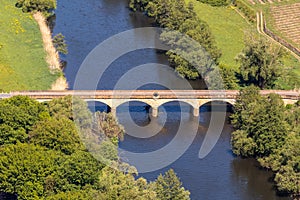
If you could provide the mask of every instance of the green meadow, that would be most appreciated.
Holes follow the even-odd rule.
[[[251,29],[252,25],[249,25],[246,20],[241,17],[234,9],[233,7],[213,7],[206,4],[201,3],[195,0],[191,0],[194,5],[196,13],[198,14],[200,18],[208,23],[211,30],[216,41],[217,45],[222,51],[222,56],[220,61],[225,64],[236,68],[237,64],[235,60],[236,55],[241,52],[244,46],[244,31]]]
[[[59,75],[51,74],[45,61],[46,55],[44,51],[41,36],[38,25],[31,16],[30,14],[26,14],[14,6],[15,1],[9,0],[0,0],[1,7],[0,10],[0,81],[0,91],[6,91],[4,92],[19,90],[39,90],[50,89],[52,83],[56,80]]]

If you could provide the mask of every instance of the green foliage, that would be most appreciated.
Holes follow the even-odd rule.
[[[49,200],[102,200],[106,197],[98,191],[90,188],[86,188],[88,189],[78,190],[76,190],[64,192],[60,192],[60,193],[54,195],[48,196],[44,199]]]
[[[193,18],[194,16],[193,8],[187,7],[184,1],[182,0],[152,0],[148,2],[147,9],[147,14],[155,19],[155,20],[161,27],[168,28],[171,30],[178,30],[180,26],[185,20]]]
[[[219,57],[220,59],[221,53],[221,51],[216,46],[214,38],[209,27],[207,23],[200,19],[196,16],[195,15],[192,19],[188,19],[186,20],[180,25],[179,30],[181,33],[185,34],[200,44],[210,55],[214,61],[217,61]],[[180,46],[183,47],[185,46]]]
[[[252,157],[254,154],[255,156],[255,150],[257,147],[256,143],[254,142],[253,138],[247,136],[249,135],[243,130],[237,130],[232,133],[231,138],[232,150],[234,154],[239,156],[246,157]]]
[[[251,111],[257,107],[262,98],[259,93],[259,89],[257,87],[251,86],[240,90],[240,92],[236,99],[236,102],[234,106],[234,112],[231,116],[231,121],[234,127],[235,128],[241,130],[246,130],[250,127],[247,126],[252,122],[253,122],[256,117],[256,116],[253,115]]]
[[[237,60],[240,64],[240,70],[243,80],[246,85],[250,85],[253,84],[263,89],[269,88],[273,88],[277,79],[281,76],[282,72],[282,67],[279,59],[283,56],[281,48],[270,41],[262,37],[256,37],[252,34],[248,34],[245,39],[245,47],[241,53],[237,56]]]
[[[37,11],[41,12],[46,13],[49,15],[49,13],[55,9],[56,9],[56,0],[18,0],[15,7],[22,8],[22,11],[26,13],[29,12]]]
[[[0,191],[2,191],[13,194],[18,194],[18,199],[37,199],[43,195],[44,191],[44,182],[47,176],[51,175],[55,170],[56,164],[60,157],[60,153],[53,151],[48,151],[44,148],[30,144],[23,144],[19,143],[15,145],[8,145],[0,148]]]
[[[231,0],[198,0],[199,2],[211,5],[212,6],[228,6],[231,2]]]
[[[134,11],[145,11],[145,9],[149,1],[150,0],[130,0],[129,4],[129,8]]]
[[[168,172],[163,178],[159,178],[157,183],[148,183],[144,178],[135,179],[136,169],[128,164],[119,162],[117,147],[118,140],[123,138],[124,130],[111,114],[95,113],[93,120],[89,119],[91,114],[82,100],[70,97],[56,99],[46,104],[41,104],[27,97],[16,96],[12,98],[0,101],[0,129],[2,146],[0,146],[0,192],[17,195],[19,199],[93,199],[110,200],[114,199],[127,200],[150,200],[163,199],[157,197],[156,187],[167,187],[167,193],[159,194],[162,198],[164,194],[173,199],[188,199],[189,192],[185,191],[174,172]],[[83,136],[92,132],[90,139],[97,141],[94,148],[88,149],[94,152],[86,152],[80,141],[87,138],[77,136],[79,130]],[[97,153],[101,157],[110,161],[110,168],[105,166]]]
[[[238,74],[234,69],[234,68],[229,67],[224,64],[220,63],[219,66],[220,72],[224,86],[225,89],[239,89],[239,81],[237,77],[237,73]]]
[[[234,154],[246,157],[256,157],[262,166],[272,170],[276,173],[275,180],[277,187],[280,192],[289,193],[299,197],[300,193],[300,188],[299,184],[300,180],[300,125],[300,108],[298,104],[286,106],[283,105],[283,102],[277,94],[271,94],[266,97],[260,96],[257,88],[251,87],[241,91],[234,108],[235,112],[232,116],[232,123],[238,130],[232,133],[231,141]]]
[[[99,135],[99,133],[103,133],[111,140],[115,142],[112,142],[116,145],[117,145],[119,140],[123,140],[124,135],[125,131],[123,127],[119,124],[115,117],[110,113],[100,112],[96,112],[93,117],[93,130],[97,132]]]
[[[233,148],[238,155],[249,156],[257,156],[261,157],[269,155],[282,146],[286,137],[289,127],[285,120],[285,106],[279,95],[271,94],[266,98],[260,96],[257,89],[251,87],[241,91],[234,108],[235,112],[232,116],[232,124],[241,131],[235,132],[232,136],[232,144]],[[238,149],[242,152],[237,153]]]
[[[60,33],[56,35],[53,38],[53,44],[57,51],[63,54],[68,54],[68,50],[67,45],[65,40],[65,36]]]
[[[233,5],[237,7],[245,16],[250,22],[254,23],[256,20],[256,11],[252,8],[246,3],[245,4],[244,0],[233,0]]]
[[[62,118],[58,119],[54,118],[48,118],[37,123],[29,134],[29,142],[38,145],[43,146],[49,149],[60,151],[68,155],[73,153],[77,150],[84,149],[79,138],[78,131],[74,123],[70,120],[66,118]]]
[[[172,169],[168,171],[163,175],[159,175],[156,181],[155,182],[155,190],[157,194],[158,199],[163,200],[186,200],[190,199],[189,194],[190,196],[190,192],[184,189],[184,187],[182,187],[182,184],[179,179],[176,175],[174,171]]]
[[[88,185],[95,185],[99,178],[99,174],[104,165],[94,158],[89,152],[82,151],[78,151],[65,158],[59,165],[56,171],[54,176],[55,184],[52,191],[65,191],[81,189]]]
[[[7,144],[14,144],[19,141],[19,142],[23,142],[27,141],[28,137],[28,133],[32,130],[32,126],[38,121],[43,119],[49,117],[49,115],[44,106],[35,100],[29,98],[24,96],[16,96],[9,99],[5,99],[0,101],[0,145]]]
[[[170,46],[172,50],[168,51],[167,54],[169,57],[170,64],[173,66],[180,76],[185,77],[190,79],[205,78],[205,74],[212,69],[209,60],[217,62],[221,55],[221,51],[216,47],[214,39],[207,24],[203,21],[199,19],[194,10],[193,4],[191,3],[186,4],[184,0],[150,0],[147,4],[143,4],[148,16],[153,17],[160,27],[166,28],[171,31],[164,31],[161,35],[161,40]],[[174,32],[174,30],[182,33],[194,40],[193,43],[201,44],[202,48],[195,48],[191,46],[191,39],[178,38],[178,33]],[[139,8],[141,4],[138,4],[134,10]],[[135,5],[133,2],[129,5]],[[205,50],[209,53],[204,53]],[[207,61],[202,61],[206,59]]]
[[[151,200],[158,199],[154,190],[152,185],[147,183],[146,179],[140,178],[136,180],[132,174],[128,173],[124,173],[113,169],[106,166],[101,172],[99,179],[99,185],[100,191],[104,194],[102,199],[105,200],[113,200],[111,199],[118,200]]]
[[[51,101],[46,105],[49,111],[50,115],[56,118],[66,117],[75,122],[78,127],[81,128],[87,128],[91,126],[92,120],[92,115],[87,106],[87,103],[79,98],[75,96],[74,97],[69,95],[62,98],[58,98]]]

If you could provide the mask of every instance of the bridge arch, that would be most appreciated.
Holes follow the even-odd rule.
[[[138,102],[143,103],[151,107],[155,107],[154,101],[153,103],[151,100],[145,99],[114,99],[116,100],[112,100],[112,107],[116,109],[121,106],[127,103],[134,102]]]
[[[190,111],[192,112],[194,116],[199,116],[199,104],[197,100],[193,99],[162,99],[160,102],[160,103],[157,108],[158,109],[163,106],[169,103],[175,103],[173,102],[183,103],[189,106],[190,107]]]
[[[235,103],[235,100],[231,99],[219,99],[213,100],[215,99],[209,99],[211,100],[202,101],[199,109],[203,111],[202,109],[206,107],[207,106],[209,106],[208,110],[212,110],[210,109],[214,106],[218,106],[219,107],[215,107],[215,111],[221,110],[219,111],[224,111],[225,107],[227,109],[225,110],[231,112]]]
[[[234,106],[235,103],[235,99],[203,99],[205,100],[200,100],[199,105],[199,107],[201,107],[205,105],[214,103],[218,103],[222,104],[220,103],[225,103],[229,105]]]
[[[187,104],[188,105],[194,108],[198,107],[198,103],[197,100],[189,99],[161,99],[159,102],[158,108],[159,107],[166,105],[164,104],[176,102],[181,103]]]
[[[107,112],[107,113],[111,111],[111,104],[110,106],[109,102],[98,99],[87,99],[85,100],[89,108],[92,112],[100,111],[103,112]]]

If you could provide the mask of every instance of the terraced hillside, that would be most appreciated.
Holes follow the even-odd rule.
[[[276,30],[280,32],[280,34],[293,43],[299,48],[300,46],[300,3],[294,3],[296,4],[287,5],[275,6],[271,7],[271,14],[273,19],[274,27]]]

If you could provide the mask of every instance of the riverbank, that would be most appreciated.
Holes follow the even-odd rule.
[[[44,44],[44,50],[46,53],[46,62],[48,63],[50,72],[53,73],[61,72],[60,60],[59,55],[56,49],[53,44],[52,37],[52,35],[49,27],[47,24],[46,18],[44,17],[42,13],[38,12],[37,12],[33,14],[33,17],[36,21],[39,26],[40,31],[42,36],[43,46]],[[63,74],[61,74],[59,78],[51,85],[51,89],[54,90],[64,90],[68,88],[68,84]]]
[[[56,82],[57,79],[63,75],[61,71],[51,73],[48,67],[49,64],[46,61],[47,54],[44,50],[42,36],[37,23],[31,14],[23,13],[20,9],[16,8],[13,1],[0,0],[1,7],[0,18],[0,27],[1,29],[0,36],[0,91],[6,92],[20,90],[46,90],[51,89],[52,84]]]

